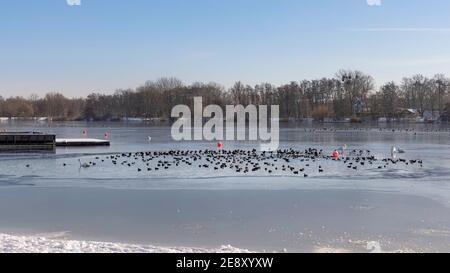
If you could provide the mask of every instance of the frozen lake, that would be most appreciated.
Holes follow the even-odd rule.
[[[448,126],[406,125],[381,128],[366,126],[356,128],[351,125],[297,125],[282,126],[280,148],[302,151],[311,148],[322,150],[326,155],[345,144],[352,150],[361,150],[378,159],[371,164],[359,165],[357,169],[350,168],[347,163],[319,158],[315,159],[293,158],[287,163],[273,158],[264,160],[272,171],[259,170],[247,173],[239,172],[232,168],[215,169],[204,157],[192,164],[175,165],[174,156],[159,157],[150,161],[149,155],[143,159],[134,152],[154,152],[216,149],[215,142],[173,142],[170,136],[170,127],[128,123],[16,123],[0,123],[0,128],[12,131],[40,131],[57,134],[60,138],[84,137],[83,131],[87,132],[87,137],[102,138],[107,132],[111,141],[111,147],[69,148],[56,149],[55,153],[0,153],[0,233],[14,235],[63,234],[64,239],[84,240],[177,247],[217,249],[224,245],[257,251],[366,251],[367,241],[377,241],[385,251],[450,251],[450,132]],[[260,142],[225,142],[224,150],[259,150]],[[400,157],[406,161],[387,165],[381,159],[389,157],[392,145],[406,150]],[[304,170],[308,177],[283,170],[283,165]],[[167,169],[157,166],[160,160],[170,162],[171,166]],[[88,168],[80,168],[80,163],[96,163]],[[423,164],[405,164],[419,159]],[[117,164],[113,164],[111,157],[118,155]],[[203,164],[210,164],[209,168],[198,167]],[[8,240],[4,238],[0,242],[4,246]]]

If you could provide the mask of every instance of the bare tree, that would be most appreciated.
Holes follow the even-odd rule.
[[[380,92],[380,99],[379,103],[383,116],[389,118],[393,118],[395,115],[398,105],[398,96],[400,88],[394,83],[396,82],[389,82],[382,86]]]
[[[201,96],[205,104],[214,104],[224,107],[228,104],[280,105],[280,119],[314,117],[321,119],[328,117],[340,118],[365,115],[393,117],[398,107],[418,109],[422,113],[426,111],[442,111],[450,101],[450,80],[443,75],[437,75],[430,79],[420,75],[404,78],[399,86],[393,82],[389,82],[381,86],[378,92],[374,92],[374,81],[372,77],[359,71],[345,70],[340,70],[334,78],[324,78],[312,80],[293,81],[276,87],[268,82],[253,86],[237,81],[229,90],[216,83],[208,83],[196,82],[190,85],[184,85],[178,78],[162,78],[153,82],[149,81],[135,89],[118,90],[112,95],[93,93],[85,98],[67,98],[58,93],[49,93],[43,99],[34,94],[27,99],[19,97],[4,99],[0,97],[0,116],[46,116],[58,119],[114,120],[126,117],[161,118],[169,118],[172,107],[178,104],[185,104],[193,108],[193,97]]]

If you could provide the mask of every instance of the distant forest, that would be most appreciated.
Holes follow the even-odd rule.
[[[279,86],[268,83],[264,83],[252,86],[237,81],[229,90],[216,83],[196,83],[186,85],[176,78],[162,78],[156,81],[150,81],[134,89],[118,90],[111,94],[92,93],[85,98],[68,98],[59,93],[49,93],[41,98],[34,94],[27,98],[20,97],[0,98],[0,117],[46,117],[56,120],[118,120],[124,118],[157,118],[168,119],[173,106],[180,104],[193,105],[193,97],[202,96],[204,105],[215,104],[221,106],[232,104],[276,105],[280,105],[280,118],[291,119],[313,118],[320,120],[327,118],[369,117],[374,118],[382,117],[395,118],[402,109],[414,109],[420,114],[428,112],[441,114],[449,109],[450,97],[450,79],[443,75],[437,75],[431,78],[420,75],[404,78],[400,83],[388,82],[376,89],[373,77],[358,71],[341,70],[332,78],[325,78],[314,80],[295,81]]]

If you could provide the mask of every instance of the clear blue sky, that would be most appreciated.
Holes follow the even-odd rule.
[[[29,96],[32,92],[41,95],[51,91],[61,92],[68,96],[84,96],[93,91],[110,93],[119,88],[133,88],[145,82],[163,76],[175,76],[187,83],[195,81],[215,81],[228,87],[238,80],[251,84],[266,82],[277,84],[298,80],[333,76],[340,68],[361,70],[374,76],[378,84],[419,73],[431,76],[436,73],[450,74],[450,0],[382,0],[381,5],[369,5],[366,0],[81,0],[81,6],[69,6],[65,0],[2,0],[0,8],[0,94],[4,97],[15,95]]]

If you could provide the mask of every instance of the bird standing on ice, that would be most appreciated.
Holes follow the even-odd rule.
[[[78,159],[80,165],[80,169],[83,168],[89,168],[90,166],[90,165],[86,163],[82,163],[81,160],[82,159]]]

